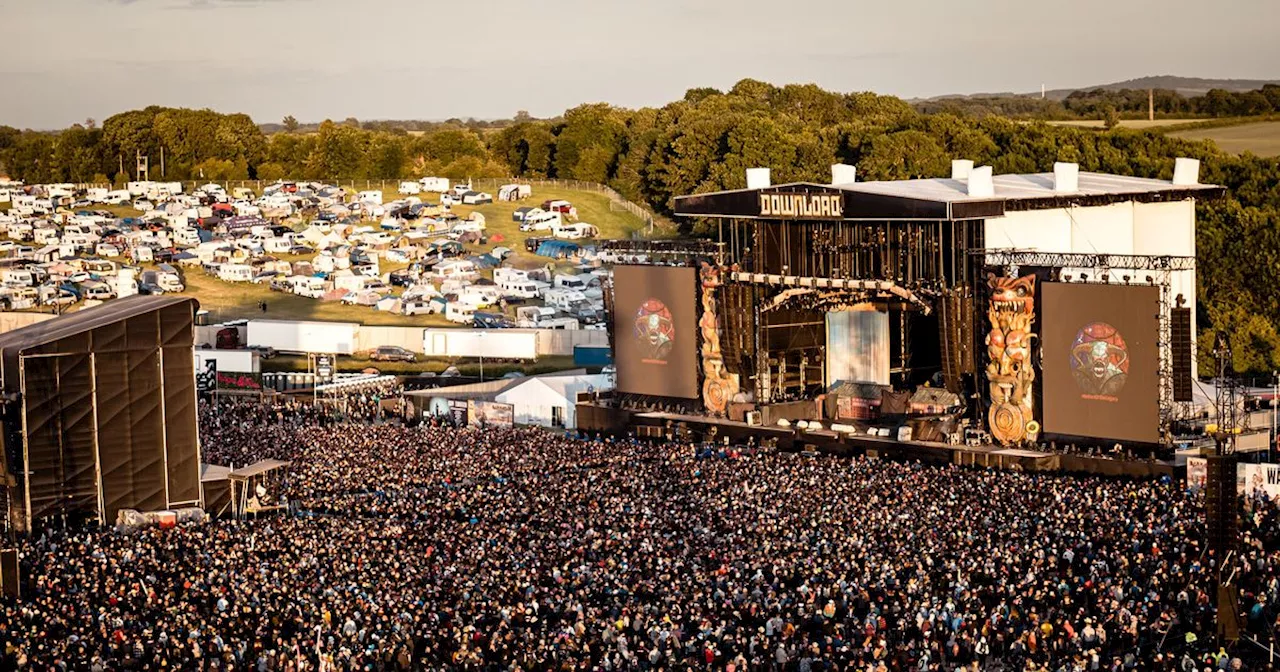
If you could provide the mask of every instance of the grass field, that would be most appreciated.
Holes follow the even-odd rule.
[[[1268,121],[1213,128],[1202,128],[1180,131],[1171,131],[1168,136],[1189,140],[1211,140],[1222,150],[1231,153],[1242,153],[1248,151],[1261,156],[1280,156],[1280,121]]]
[[[1119,125],[1123,128],[1139,130],[1162,128],[1197,123],[1204,121],[1199,119],[1160,119],[1152,120],[1142,119],[1134,120],[1121,120]],[[1104,127],[1104,120],[1066,120],[1062,121],[1048,121],[1050,125],[1100,129]]]

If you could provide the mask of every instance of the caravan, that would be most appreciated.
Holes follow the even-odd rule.
[[[217,277],[221,280],[228,282],[250,282],[253,278],[253,271],[251,267],[245,264],[229,263],[220,264],[217,271]]]

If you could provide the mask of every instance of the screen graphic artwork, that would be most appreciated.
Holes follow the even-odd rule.
[[[1082,393],[1088,397],[1108,401],[1117,401],[1128,379],[1130,361],[1127,346],[1122,335],[1116,328],[1106,322],[1094,322],[1084,326],[1078,333],[1071,349],[1071,361],[1072,373]]]
[[[675,327],[671,312],[661,300],[651,297],[644,301],[638,310],[635,320],[634,336],[638,342],[642,359],[645,363],[656,364],[665,364],[670,354],[676,338]]]
[[[700,393],[698,372],[697,275],[692,267],[621,265],[614,268],[613,338],[618,391],[629,393],[691,399],[698,398]]]
[[[1160,300],[1158,286],[1069,283],[1047,283],[1042,286],[1042,316],[1041,353],[1044,431],[1049,434],[1148,443],[1159,442],[1159,322]]]

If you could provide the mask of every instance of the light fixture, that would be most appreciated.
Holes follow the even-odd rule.
[[[1065,274],[1062,276],[1064,282],[1071,282],[1072,278],[1072,274]]]

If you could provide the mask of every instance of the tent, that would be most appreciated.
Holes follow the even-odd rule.
[[[577,244],[560,240],[546,240],[539,245],[535,254],[539,256],[543,256],[558,259],[568,258],[576,255],[580,248]]]

